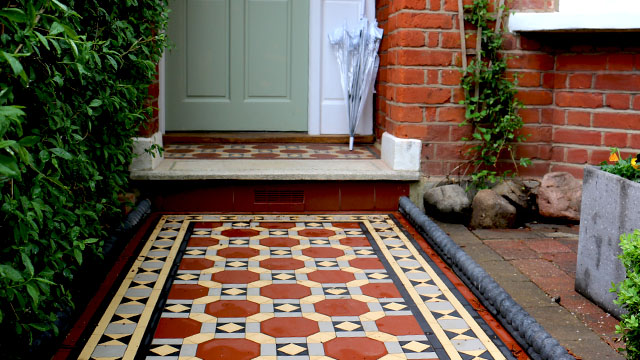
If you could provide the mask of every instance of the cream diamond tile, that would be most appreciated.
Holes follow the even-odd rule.
[[[115,346],[126,346],[128,345],[117,340],[112,340],[102,343],[98,344],[100,345]]]
[[[322,223],[314,222],[310,223],[308,223],[307,226],[316,227],[321,227],[322,225]]]
[[[236,267],[240,267],[247,266],[247,264],[246,262],[234,261],[233,262],[227,263],[226,264],[227,266]]]
[[[384,312],[380,311],[378,312],[370,312],[360,315],[359,317],[361,321],[374,321],[386,316]]]
[[[381,273],[374,273],[368,276],[370,277],[379,280],[384,279],[389,277],[388,275]]]
[[[236,331],[244,329],[244,327],[236,324],[234,323],[228,323],[224,325],[218,327],[218,329],[222,330],[228,333],[236,332]]]
[[[182,312],[186,310],[189,310],[189,308],[181,304],[177,304],[170,306],[165,308],[165,309],[170,311],[171,312],[176,312],[174,313],[181,312]]]
[[[396,342],[398,341],[396,336],[382,332],[366,332],[366,336],[369,338],[380,341],[385,342]]]
[[[186,254],[193,255],[201,255],[205,253],[204,251],[193,249],[195,250],[190,250],[186,252]]]
[[[280,250],[273,251],[272,254],[279,255],[289,255],[291,251],[285,250],[280,249]]]
[[[250,223],[242,222],[236,222],[238,223],[233,223],[232,226],[235,227],[249,227],[250,225]]]
[[[238,239],[230,241],[231,244],[238,245],[244,245],[248,243],[248,241],[247,240]]]
[[[128,305],[137,306],[143,306],[145,305],[137,301],[129,301],[131,302],[121,303],[121,305],[125,305],[130,306]]]
[[[337,328],[347,331],[352,331],[356,329],[360,328],[363,326],[347,321],[346,321],[334,326]]]
[[[327,244],[330,242],[326,240],[316,239],[317,240],[312,240],[311,243],[316,245],[320,245]]]
[[[402,346],[402,348],[415,352],[422,352],[430,347],[429,345],[415,341],[412,341]]]
[[[193,300],[193,304],[206,304],[214,302],[219,300],[221,298],[218,296],[206,296],[204,297],[198,298]]]
[[[198,277],[192,274],[183,274],[178,276],[177,277],[177,278],[183,280],[187,281],[195,279],[199,278]]]
[[[253,341],[259,344],[275,344],[275,338],[272,337],[262,333],[248,333],[245,335],[245,339]]]
[[[150,351],[161,356],[166,356],[175,352],[179,351],[180,350],[169,345],[166,344],[156,348],[151,348]]]
[[[280,235],[286,235],[289,233],[287,232],[282,230],[279,230],[271,232],[272,237],[274,235],[282,236]]]
[[[213,333],[200,333],[188,337],[183,339],[183,344],[198,344],[211,340],[215,338],[215,334]]]
[[[394,302],[388,304],[383,306],[385,308],[389,310],[396,311],[398,311],[407,308],[407,306]]]
[[[258,304],[266,304],[273,303],[273,299],[261,296],[247,296],[247,300]]]
[[[231,289],[230,289],[222,291],[223,294],[235,296],[237,295],[244,294],[247,292],[245,290],[237,288],[233,288]]]
[[[304,313],[303,312],[302,317],[318,322],[330,322],[332,318],[328,316],[323,314],[317,313]]]
[[[281,273],[272,277],[279,280],[288,280],[296,277],[290,274],[285,273]]]
[[[286,312],[291,312],[300,309],[300,307],[289,304],[282,304],[284,305],[276,306],[275,309]]]
[[[338,289],[332,288],[334,289],[329,289],[325,291],[328,293],[334,295],[339,295],[343,294],[348,291],[344,289]]]
[[[316,264],[325,267],[336,266],[337,264],[336,262],[328,261],[323,261]]]
[[[333,339],[337,337],[336,336],[334,332],[320,332],[315,334],[314,334],[307,337],[307,343],[324,343]]]
[[[247,323],[251,322],[253,323],[257,322],[261,322],[272,318],[276,316],[272,313],[260,313],[249,316],[245,319]]]
[[[204,313],[189,313],[189,318],[202,323],[215,323],[217,322],[217,318],[208,314]]]
[[[374,252],[366,249],[362,249],[354,252],[357,254],[360,255],[369,255],[374,254]]]
[[[288,345],[277,347],[277,350],[281,351],[289,355],[293,356],[298,354],[306,350],[306,348],[300,346],[295,344],[288,344]]]
[[[134,322],[130,320],[126,319],[122,319],[117,321],[111,322],[114,324],[134,324]]]

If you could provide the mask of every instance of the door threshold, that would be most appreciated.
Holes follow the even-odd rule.
[[[334,144],[349,143],[349,135],[310,135],[306,133],[298,132],[168,132],[163,135],[163,144],[184,144],[207,143],[313,143]],[[354,142],[358,144],[373,144],[375,141],[375,135],[355,135]]]

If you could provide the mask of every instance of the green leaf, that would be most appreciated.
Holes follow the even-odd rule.
[[[66,12],[68,11],[68,7],[57,0],[53,0],[51,1],[64,11]]]
[[[48,331],[50,327],[50,326],[45,324],[39,323],[32,323],[28,325],[33,328],[42,332]]]
[[[12,140],[4,140],[0,141],[0,149],[8,147],[13,145],[16,144],[16,141]]]
[[[34,274],[34,268],[31,261],[28,256],[27,254],[23,253],[21,255],[22,261],[26,268],[29,275],[33,276]]]
[[[73,159],[73,155],[72,155],[65,150],[60,148],[51,148],[50,151],[54,153],[56,155],[66,160],[71,160]]]
[[[27,283],[26,286],[28,294],[30,295],[36,305],[37,305],[40,299],[40,297],[38,287],[31,283]]]
[[[49,30],[49,34],[52,35],[56,35],[63,32],[64,30],[64,26],[57,22],[53,22]]]
[[[39,136],[26,136],[19,140],[18,143],[19,144],[25,147],[33,146],[39,142],[40,138]]]
[[[99,99],[94,99],[94,101],[93,99],[89,105],[89,107],[98,107],[102,105],[102,101]]]
[[[8,177],[17,178],[20,176],[20,171],[15,158],[8,156],[4,155],[0,155],[0,174]]]
[[[26,81],[27,79],[26,74],[19,60],[11,54],[2,51],[3,56],[9,64],[13,71],[14,75],[19,75]]]
[[[27,17],[23,10],[22,10],[18,8],[5,8],[1,10],[0,11],[0,16],[4,17],[13,22],[22,23],[28,22],[27,21]]]
[[[0,264],[0,273],[3,277],[7,277],[10,280],[16,282],[20,282],[24,281],[24,279],[20,273],[15,269],[12,266],[4,264]]]
[[[34,281],[35,280],[39,282],[44,283],[51,285],[57,285],[57,284],[49,280],[42,278],[38,277],[34,277]]]
[[[83,259],[82,252],[78,248],[74,248],[73,253],[75,258],[79,265],[80,264],[81,266]]]

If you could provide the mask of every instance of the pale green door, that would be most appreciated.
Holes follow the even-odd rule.
[[[172,0],[168,35],[174,45],[166,57],[166,131],[180,131],[307,131],[308,76],[309,0]]]

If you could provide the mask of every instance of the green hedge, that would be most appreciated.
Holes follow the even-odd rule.
[[[611,291],[617,292],[618,298],[614,302],[628,312],[622,315],[620,324],[616,326],[616,332],[622,335],[622,339],[625,343],[625,348],[622,349],[625,353],[628,360],[640,359],[640,230],[635,230],[633,233],[620,235],[620,245],[622,252],[619,257],[626,270],[626,279],[617,285],[613,284]]]
[[[37,331],[57,331],[54,324],[56,311],[73,305],[69,287],[83,260],[98,253],[101,241],[109,230],[105,226],[121,216],[117,196],[126,190],[128,179],[128,165],[132,158],[131,141],[152,110],[144,105],[148,95],[148,86],[155,80],[157,63],[166,44],[163,33],[167,20],[166,0],[4,0],[0,14],[0,191],[2,198],[0,217],[0,330],[3,335],[0,353],[25,352]]]

